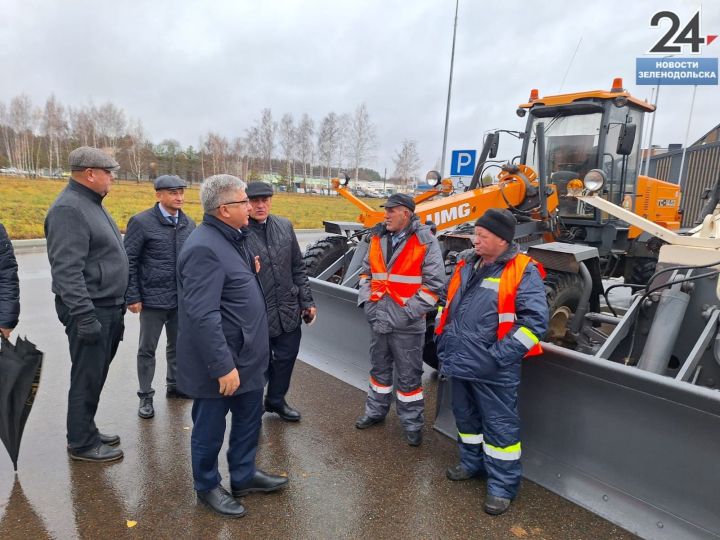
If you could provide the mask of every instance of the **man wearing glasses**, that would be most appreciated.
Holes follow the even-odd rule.
[[[163,327],[166,332],[166,398],[185,398],[176,388],[177,293],[176,276],[177,260],[183,244],[195,227],[195,222],[181,210],[184,200],[185,181],[176,175],[162,175],[154,180],[157,201],[154,206],[134,216],[129,220],[124,241],[130,267],[129,282],[126,298],[129,310],[140,315],[140,332],[137,359],[137,369],[139,385],[138,395],[140,399],[138,415],[145,420],[154,417],[153,397],[155,392],[152,386],[156,363],[155,353]]]
[[[119,166],[115,160],[97,148],[81,147],[70,152],[71,180],[52,204],[45,219],[45,233],[57,314],[67,333],[72,364],[67,419],[68,450],[72,459],[93,462],[106,462],[122,458],[123,451],[115,447],[120,441],[119,436],[100,433],[94,422],[100,396],[110,365],[124,332],[125,294],[128,282],[128,261],[118,227],[102,204],[112,185],[113,173]]]
[[[246,245],[246,233],[240,230],[248,225],[249,205],[245,182],[231,175],[221,174],[204,179],[200,189],[200,198],[205,213],[202,224],[192,232],[184,245],[178,261],[178,306],[177,381],[178,389],[194,399],[192,411],[193,427],[191,442],[191,455],[194,486],[199,501],[218,513],[230,517],[243,517],[246,508],[234,499],[256,492],[272,492],[287,484],[287,478],[266,473],[256,468],[255,461],[263,411],[263,391],[269,356],[269,339],[265,302],[254,262]],[[231,493],[222,486],[218,466],[218,455],[223,445],[227,412],[231,412],[231,428],[227,453]]]

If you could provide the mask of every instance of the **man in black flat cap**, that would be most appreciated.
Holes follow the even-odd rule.
[[[140,314],[140,332],[137,359],[137,368],[139,387],[137,394],[140,399],[138,414],[141,418],[148,419],[154,416],[153,398],[155,392],[152,386],[156,363],[155,354],[160,335],[164,326],[166,333],[166,398],[181,398],[185,396],[176,389],[176,348],[178,321],[178,305],[176,275],[177,260],[183,244],[195,227],[195,222],[182,211],[186,182],[176,175],[162,175],[154,181],[157,202],[154,206],[134,216],[129,220],[124,241],[129,263],[129,282],[126,298],[129,311]]]
[[[369,355],[371,364],[368,392],[364,413],[355,423],[356,428],[365,429],[383,421],[388,413],[395,394],[397,413],[404,430],[404,438],[410,446],[419,446],[422,442],[422,430],[424,423],[424,397],[422,385],[423,346],[426,328],[426,314],[434,309],[443,290],[445,274],[443,257],[437,240],[427,225],[422,224],[414,213],[415,202],[408,194],[392,194],[384,205],[385,221],[375,226],[369,236],[370,245],[364,258],[360,276],[358,306],[363,307],[372,332]]]
[[[114,171],[120,166],[114,159],[97,148],[81,147],[70,152],[71,180],[50,207],[44,224],[56,311],[68,337],[72,365],[67,416],[67,432],[68,448],[71,459],[104,463],[122,458],[122,450],[112,447],[120,442],[119,436],[100,433],[93,420],[110,365],[124,332],[125,295],[128,281],[128,261],[118,227],[102,203],[112,184]]]
[[[264,403],[265,411],[276,413],[285,421],[296,422],[301,419],[301,413],[287,404],[286,397],[301,338],[301,319],[310,324],[316,315],[316,310],[310,289],[305,265],[292,224],[288,219],[270,214],[273,192],[272,185],[262,182],[250,182],[247,188],[247,194],[250,201],[250,217],[248,229],[249,234],[248,241],[251,252],[260,258],[259,276],[266,300],[270,340],[271,356],[268,372],[268,385]]]

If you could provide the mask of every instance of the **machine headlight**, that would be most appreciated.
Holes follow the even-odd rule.
[[[434,187],[438,185],[441,181],[441,176],[439,172],[434,170],[430,170],[426,175],[426,182],[430,187]]]
[[[592,193],[596,193],[602,189],[606,181],[606,176],[604,172],[600,169],[592,169],[584,176],[583,182],[585,189]]]

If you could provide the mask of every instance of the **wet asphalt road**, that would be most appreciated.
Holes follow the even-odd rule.
[[[365,393],[299,361],[288,400],[304,413],[300,424],[285,424],[274,415],[265,415],[257,464],[264,470],[289,475],[290,485],[284,492],[243,498],[249,514],[241,520],[226,520],[197,505],[192,487],[189,451],[191,405],[188,401],[166,400],[160,390],[164,379],[163,352],[159,352],[154,420],[141,420],[137,415],[135,356],[139,326],[137,316],[127,313],[125,338],[110,369],[96,421],[103,432],[120,434],[125,457],[121,462],[103,465],[72,462],[65,452],[65,412],[70,363],[64,332],[54,313],[47,260],[44,252],[20,253],[22,312],[17,334],[29,336],[46,354],[41,384],[22,444],[17,477],[4,450],[0,448],[0,539],[39,538],[379,538],[409,536],[424,538],[632,538],[628,533],[526,480],[519,497],[507,514],[493,519],[481,511],[485,483],[479,479],[455,484],[444,478],[444,469],[456,461],[455,443],[431,429],[434,418],[435,380],[427,376],[427,424],[423,446],[413,449],[401,440],[402,433],[394,412],[384,424],[359,432],[352,425],[362,410]],[[227,485],[227,466],[222,455],[219,466]]]

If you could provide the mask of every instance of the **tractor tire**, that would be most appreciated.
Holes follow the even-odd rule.
[[[633,260],[633,265],[629,281],[630,284],[646,285],[656,270],[657,259],[649,257],[635,257]]]
[[[578,273],[554,272],[549,271],[545,280],[545,286],[549,310],[549,324],[547,341],[560,345],[565,345],[569,344],[568,325],[582,297],[584,285],[582,278]]]
[[[319,240],[308,246],[303,256],[306,267],[307,273],[309,277],[317,277],[326,269],[348,251],[348,239],[344,236],[329,236]],[[339,284],[342,280],[342,269],[341,269],[327,281]]]

